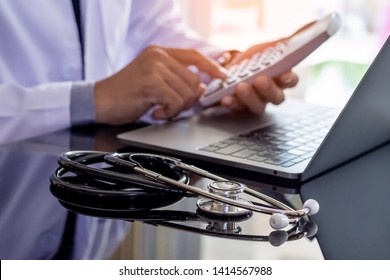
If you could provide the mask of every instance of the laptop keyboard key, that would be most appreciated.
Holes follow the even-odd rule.
[[[289,150],[288,153],[298,156],[299,156],[303,155],[307,152],[296,149],[291,149],[293,150]]]
[[[266,158],[268,157],[261,156],[256,154],[251,156],[247,159],[254,161],[261,162],[262,162],[268,159]]]
[[[214,152],[219,149],[218,147],[214,146],[210,146],[212,145],[208,146],[206,146],[198,149],[200,150],[208,152]]]
[[[244,149],[246,148],[246,146],[235,144],[233,144],[229,146],[218,150],[217,149],[216,153],[227,155],[229,155]]]
[[[289,159],[284,157],[273,157],[275,158],[270,158],[263,162],[274,165],[280,165],[288,161],[289,161]]]
[[[232,154],[232,156],[242,158],[246,158],[251,156],[257,153],[255,152],[257,151],[246,149],[242,149],[244,150],[241,150],[237,152]]]

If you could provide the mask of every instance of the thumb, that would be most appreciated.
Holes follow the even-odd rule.
[[[205,56],[196,50],[190,49],[183,49],[167,48],[163,49],[171,56],[183,64],[188,65],[192,65],[196,66],[199,70],[204,72],[215,78],[219,78],[224,79],[227,77],[226,70],[225,68],[221,67],[218,63],[211,59]]]

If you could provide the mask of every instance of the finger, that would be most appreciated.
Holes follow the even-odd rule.
[[[174,103],[170,102],[169,103],[162,105],[159,106],[153,111],[152,116],[154,119],[165,120],[171,119],[178,115],[183,110]]]
[[[267,48],[273,45],[279,41],[270,41],[272,42],[268,42],[259,44],[252,46],[243,52],[242,52],[235,56],[234,57],[229,64],[230,65],[236,64],[237,63],[252,56],[257,53],[262,52]]]
[[[163,120],[171,118],[167,115],[167,114],[164,108],[160,106],[160,107],[157,108],[153,111],[152,116],[154,119],[159,120]]]
[[[252,86],[246,83],[241,83],[236,86],[236,95],[249,111],[255,114],[259,114],[263,112],[264,112],[266,104],[262,99],[256,92]]]
[[[207,89],[207,85],[203,83],[200,83],[197,89],[197,93],[200,95],[204,94]]]
[[[200,97],[199,90],[200,83],[198,82],[191,87],[187,82],[187,81],[180,76],[177,75],[165,66],[161,67],[167,69],[162,69],[161,75],[166,83],[176,94],[180,96],[183,101],[183,107],[188,108]]]
[[[170,60],[166,62],[166,66],[169,68],[167,70],[179,77],[184,82],[194,91],[196,91],[200,83],[200,79],[199,76],[191,71],[185,66],[174,59],[168,59]]]
[[[276,82],[280,87],[285,88],[290,88],[296,86],[299,80],[298,76],[294,73],[291,71],[289,71],[285,73],[276,78],[275,79]]]
[[[162,71],[167,71],[174,72],[178,76],[185,82],[195,91],[196,91],[199,85],[200,81],[199,76],[191,71],[184,65],[172,56],[171,54],[173,54],[175,49],[169,49],[169,54],[165,48],[160,47],[156,46],[150,46],[144,50],[140,56],[142,55],[146,58],[144,58],[149,66],[149,68],[153,70],[152,72],[161,72],[161,65],[165,65],[165,69]]]
[[[159,90],[156,94],[154,104],[161,107],[153,112],[152,116],[157,119],[169,119],[175,116],[188,106],[185,100],[181,94],[179,94],[169,86],[167,82],[162,78],[159,84]]]
[[[218,63],[195,50],[191,49],[182,49],[164,48],[165,51],[180,62],[186,65],[195,65],[199,70],[204,72],[215,78],[219,78],[224,79],[227,77],[226,72]]]
[[[266,102],[270,102],[274,104],[279,104],[284,101],[284,94],[282,88],[279,87],[271,78],[263,76],[258,76],[254,81],[253,85],[254,89],[260,98]]]
[[[220,104],[225,107],[233,111],[238,112],[243,111],[245,110],[245,106],[236,96],[232,95],[227,95],[229,96],[225,96],[220,100]]]

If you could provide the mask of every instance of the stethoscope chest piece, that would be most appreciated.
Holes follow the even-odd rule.
[[[219,216],[235,218],[242,217],[247,217],[252,215],[252,211],[245,209],[232,205],[217,201],[207,198],[200,198],[197,202],[198,209],[204,214],[214,216]],[[244,191],[245,186],[237,182],[231,181],[215,181],[208,184],[207,187],[210,193],[212,193],[224,197],[239,201],[243,203],[252,204],[251,202],[244,200],[240,198],[240,194]]]

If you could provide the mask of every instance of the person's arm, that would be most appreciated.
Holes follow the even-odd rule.
[[[39,135],[70,127],[71,122],[70,113],[70,108],[71,82],[60,82],[58,83],[49,83],[33,87],[24,87],[12,84],[0,84],[0,124],[1,130],[0,139],[0,143],[8,142]]]
[[[1,130],[0,143],[15,141],[48,133],[73,126],[95,123],[110,124],[122,124],[138,120],[140,116],[153,107],[156,109],[152,115],[157,119],[170,119],[189,107],[194,103],[203,89],[198,76],[189,70],[185,65],[194,65],[211,76],[225,78],[224,74],[216,63],[194,50],[166,48],[154,46],[147,48],[132,62],[120,71],[107,78],[94,83],[86,81],[47,83],[33,87],[25,87],[8,84],[0,84],[0,124]]]
[[[191,71],[187,66],[192,65],[196,66],[199,70],[206,73],[212,77],[223,79],[227,77],[221,67],[214,61],[206,57],[197,51],[192,49],[184,49],[166,48],[158,46],[149,46],[142,51],[135,59],[121,70],[113,75],[105,79],[96,82],[94,98],[95,100],[96,120],[99,123],[112,124],[121,124],[137,120],[139,118],[150,109],[154,109],[152,114],[155,119],[165,120],[173,118],[183,111],[191,107],[198,99],[200,95],[204,90],[204,86],[201,82],[199,76]]]

